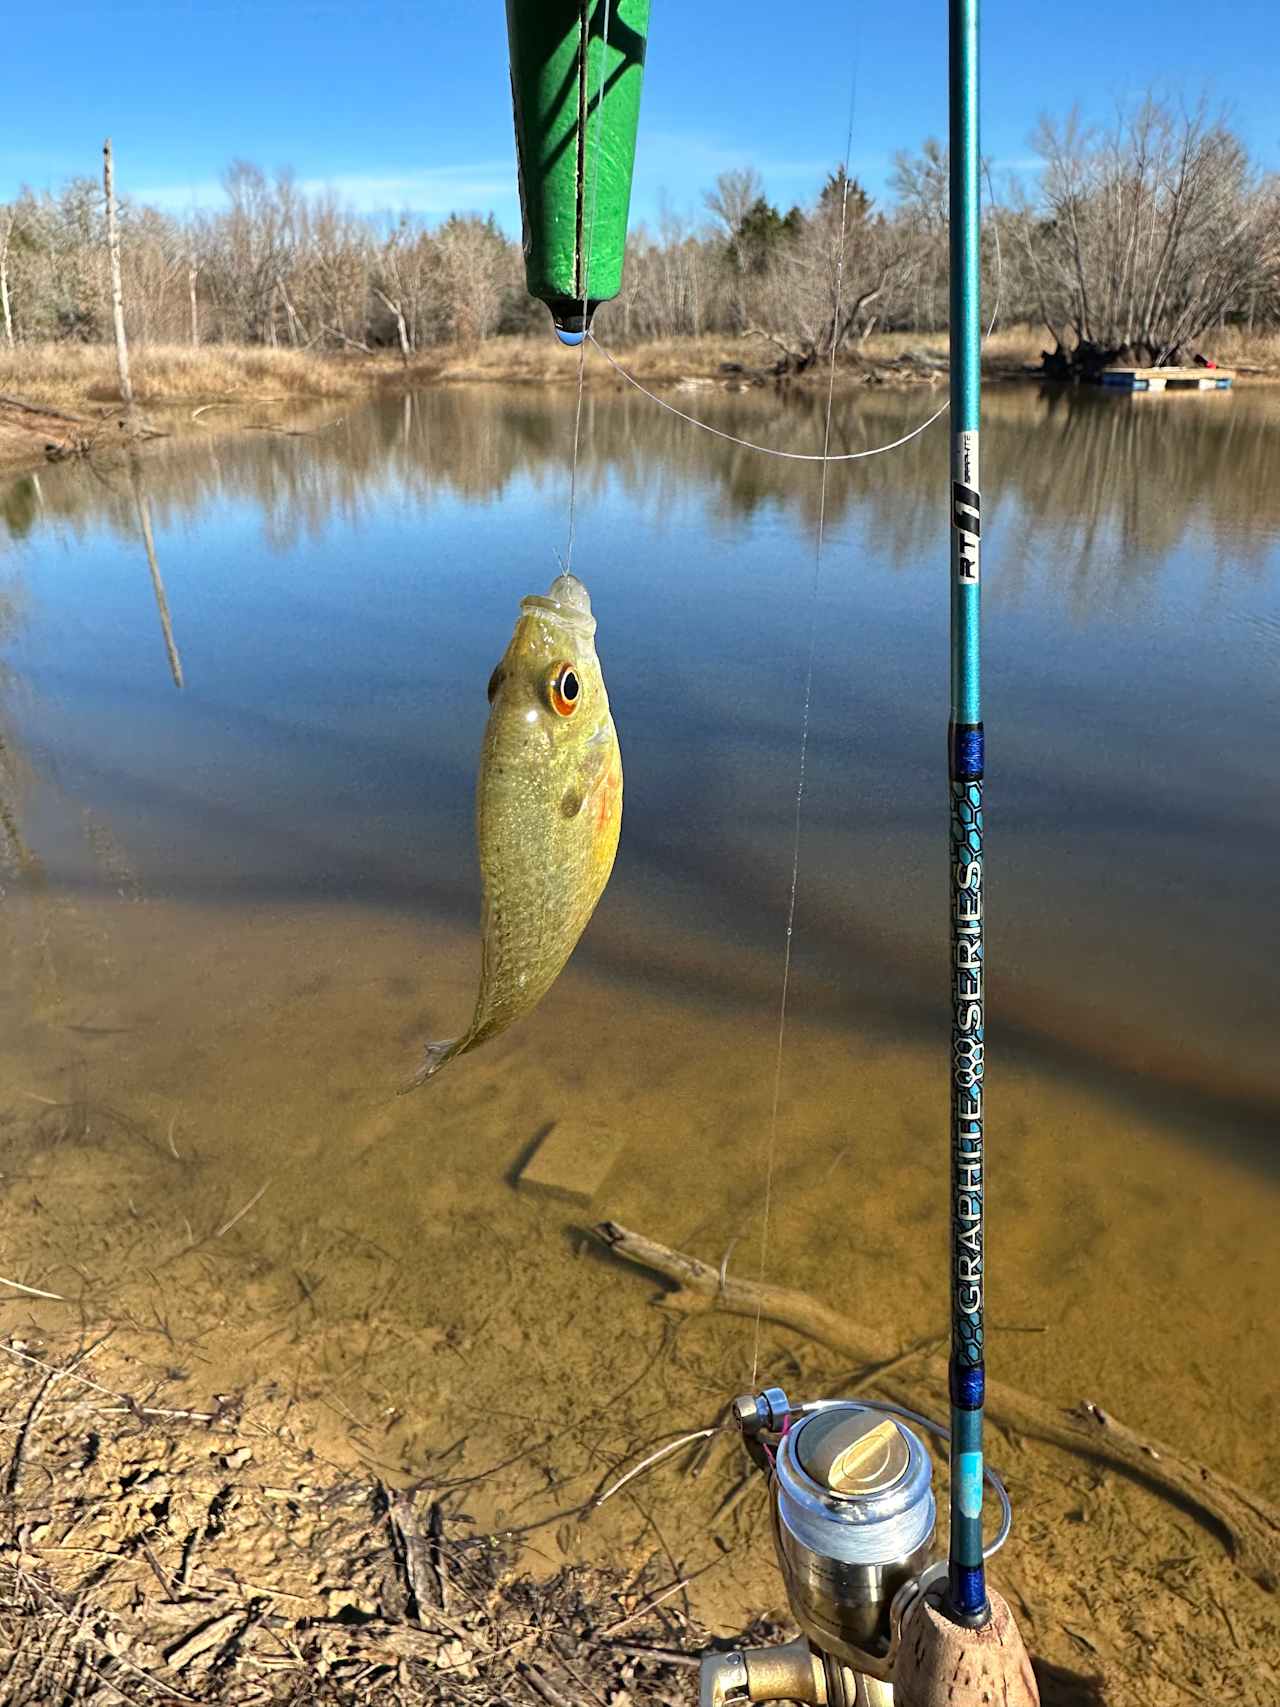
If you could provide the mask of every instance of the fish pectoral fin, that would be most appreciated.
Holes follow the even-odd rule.
[[[402,1087],[398,1094],[403,1095],[421,1086],[436,1074],[453,1057],[464,1038],[433,1042],[426,1045],[423,1063],[410,1082]]]
[[[561,809],[565,817],[570,819],[579,815],[588,801],[607,775],[611,758],[612,742],[604,737],[593,738],[587,746],[573,781],[566,789],[561,802]]]

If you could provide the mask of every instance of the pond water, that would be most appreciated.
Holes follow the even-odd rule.
[[[632,1444],[711,1420],[756,1364],[753,1324],[716,1315],[669,1324],[644,1277],[599,1257],[582,1233],[601,1214],[747,1276],[758,1275],[808,642],[817,632],[794,946],[765,1262],[769,1280],[811,1291],[901,1345],[946,1327],[946,422],[891,455],[831,470],[824,555],[814,593],[819,473],[699,434],[636,395],[590,390],[584,410],[574,566],[590,587],[626,771],[625,825],[614,879],[568,971],[535,1015],[412,1097],[396,1097],[426,1038],[452,1034],[470,1013],[479,952],[471,796],[488,679],[526,593],[546,590],[566,545],[571,393],[443,388],[360,408],[303,435],[212,430],[126,468],[57,467],[0,491],[3,948],[4,1271],[136,1333],[163,1379],[197,1395],[272,1379],[309,1407],[325,1449],[412,1476],[454,1441],[474,1470],[521,1453],[500,1510],[518,1522],[585,1495]],[[1280,394],[1124,397],[991,388],[984,430],[985,711],[988,735],[990,1368],[1002,1378],[1063,1403],[1087,1394],[1253,1486],[1280,1496],[1280,1240],[1277,865],[1280,813]],[[620,1160],[592,1208],[533,1198],[512,1185],[523,1156],[551,1122],[613,1134]],[[727,432],[801,450],[821,444],[821,400],[715,390],[676,399]],[[931,411],[932,392],[839,398],[833,449],[887,442]],[[812,1349],[765,1327],[761,1375],[819,1380]],[[173,637],[168,653],[139,516],[147,514]],[[5,1298],[8,1328],[60,1306]]]

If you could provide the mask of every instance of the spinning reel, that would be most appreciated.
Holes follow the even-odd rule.
[[[824,1400],[793,1404],[779,1387],[737,1398],[732,1409],[749,1455],[771,1479],[770,1513],[777,1557],[801,1637],[782,1646],[706,1654],[701,1662],[700,1707],[737,1707],[738,1703],[787,1700],[827,1707],[892,1707],[896,1680],[899,1707],[930,1707],[934,1700],[964,1701],[952,1688],[945,1697],[904,1682],[929,1660],[916,1641],[904,1659],[904,1640],[922,1632],[930,1649],[933,1626],[944,1622],[937,1605],[947,1579],[946,1562],[935,1558],[936,1504],[924,1431],[946,1440],[947,1431],[920,1415],[884,1402]],[[962,1646],[984,1649],[1002,1678],[1011,1669],[1022,1685],[1008,1694],[1009,1707],[1038,1700],[1026,1656],[1003,1601],[993,1595],[991,1618],[976,1631],[949,1624]],[[1000,1526],[984,1557],[997,1551],[1009,1534],[1011,1514],[1007,1493],[994,1471],[984,1471],[1003,1508]],[[978,1663],[973,1682],[994,1675],[991,1665]],[[924,1621],[912,1617],[929,1605]]]

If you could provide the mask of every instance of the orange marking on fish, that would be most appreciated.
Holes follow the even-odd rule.
[[[621,779],[618,766],[615,760],[611,765],[599,788],[595,821],[595,830],[597,834],[604,831],[616,815],[618,794]]]

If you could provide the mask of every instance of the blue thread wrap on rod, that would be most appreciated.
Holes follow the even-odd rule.
[[[978,1624],[989,1616],[982,1554],[984,1199],[983,1160],[985,997],[983,810],[984,745],[980,693],[980,592],[981,508],[979,466],[980,386],[980,227],[977,0],[950,0],[950,374],[952,429],[950,512],[951,606],[951,715],[948,738],[951,797],[951,870],[952,1022],[950,1156],[951,1202],[951,1479],[948,1611],[959,1623]]]

